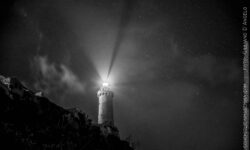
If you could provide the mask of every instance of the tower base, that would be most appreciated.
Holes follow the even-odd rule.
[[[114,127],[116,126],[109,124],[111,123],[106,122],[100,125],[100,127],[101,133],[105,136],[109,136],[110,135],[114,136],[119,137],[119,132],[117,128],[118,127]]]

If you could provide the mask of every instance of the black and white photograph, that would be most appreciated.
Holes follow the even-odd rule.
[[[249,150],[249,91],[248,67],[249,60],[248,23],[248,9],[246,1],[230,0],[0,0],[0,150],[7,150]]]

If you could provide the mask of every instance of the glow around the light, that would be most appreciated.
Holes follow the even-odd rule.
[[[109,83],[108,82],[104,82],[102,85],[105,87],[108,87],[109,85]]]

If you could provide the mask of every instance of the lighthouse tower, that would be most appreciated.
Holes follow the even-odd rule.
[[[97,97],[99,98],[99,102],[98,117],[98,124],[104,124],[112,126],[114,126],[113,113],[113,97],[114,95],[110,88],[108,83],[103,83],[103,84],[97,93]]]

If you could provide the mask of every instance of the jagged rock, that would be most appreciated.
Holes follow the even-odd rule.
[[[54,149],[67,150],[81,150],[85,149],[90,150],[132,150],[128,142],[120,139],[118,135],[118,131],[117,127],[111,127],[107,125],[99,125],[93,124],[86,114],[79,109],[75,108],[71,109],[64,109],[49,101],[49,99],[43,96],[42,93],[36,93],[23,86],[22,83],[15,78],[5,78],[4,76],[0,76],[0,129],[1,149],[27,149],[44,150],[42,149],[50,150]],[[106,133],[106,129],[113,130]],[[109,134],[111,133],[117,133],[117,134]]]

